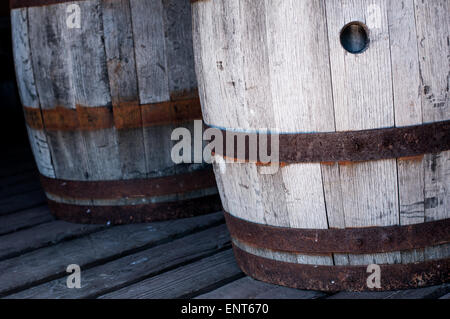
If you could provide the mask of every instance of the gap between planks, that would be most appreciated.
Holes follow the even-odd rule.
[[[116,226],[75,239],[28,253],[21,256],[5,260],[0,262],[0,297],[21,291],[61,277],[66,275],[66,267],[71,264],[78,264],[82,269],[86,270],[109,262],[171,241],[224,223],[223,214],[219,212],[213,214],[187,219],[147,224]],[[46,261],[43,265],[42,261]]]
[[[53,216],[50,213],[47,205],[44,205],[29,209],[12,214],[0,217],[0,236],[7,235],[19,231],[25,230],[41,224],[49,222],[55,220]]]
[[[201,260],[148,279],[100,297],[102,299],[121,299],[125,298],[136,299],[163,299],[186,298],[191,298],[206,291],[214,289],[221,285],[226,284],[244,276],[236,263],[232,250],[228,249]]]
[[[114,291],[177,268],[213,255],[222,250],[230,248],[230,237],[224,224],[176,240],[110,262],[87,270],[82,269],[82,289],[68,289],[66,285],[66,277],[55,280],[12,295],[7,297],[12,299],[33,298],[45,299],[50,298],[94,298]]]
[[[31,228],[6,235],[0,237],[0,261],[12,258],[43,248],[91,234],[105,229],[106,225],[94,225],[74,224],[63,221],[56,220],[41,224]]]

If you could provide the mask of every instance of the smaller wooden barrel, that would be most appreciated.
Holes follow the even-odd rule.
[[[188,129],[192,136],[196,127],[202,131],[202,123],[193,124],[195,119],[202,119],[194,68],[191,27],[191,8],[188,0],[89,0],[85,1],[11,0],[14,54],[17,78],[31,144],[51,210],[60,219],[85,223],[114,223],[147,222],[175,218],[188,217],[220,210],[220,202],[212,169],[207,163],[176,165],[171,157],[172,148],[177,141],[170,140],[173,129],[180,127]]]
[[[348,290],[385,290],[421,287],[450,281],[450,127],[448,41],[450,15],[449,0],[404,0],[400,1],[368,0],[293,0],[271,1],[245,0],[204,0],[193,2],[194,48],[204,120],[223,136],[224,145],[216,146],[216,176],[238,264],[246,274],[263,281],[297,288],[329,291]],[[268,166],[264,154],[272,161],[273,167]]]

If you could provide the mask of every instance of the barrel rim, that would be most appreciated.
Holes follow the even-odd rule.
[[[63,198],[78,199],[118,199],[128,197],[152,197],[184,193],[192,191],[215,187],[216,185],[214,174],[211,168],[207,168],[182,174],[177,174],[160,177],[138,179],[116,180],[92,181],[81,181],[67,180],[47,177],[41,174],[40,177],[42,186],[46,192]]]
[[[73,223],[96,224],[119,225],[137,223],[146,223],[177,219],[194,217],[217,212],[221,210],[220,195],[212,195],[178,201],[170,202],[153,203],[141,205],[113,206],[96,206],[76,205],[61,203],[51,200],[47,200],[51,213],[58,219]]]
[[[339,229],[335,228],[329,229],[304,229],[272,226],[255,223],[236,217],[225,211],[225,217],[231,236],[238,241],[250,246],[263,249],[300,254],[327,255],[335,253],[344,254],[371,254],[404,251],[442,245],[450,242],[450,218],[436,221],[400,226],[396,225],[391,226],[349,228]]]
[[[448,270],[450,266],[450,258],[409,264],[379,264],[381,277],[381,288],[369,288],[367,283],[369,275],[368,270],[368,265],[336,266],[299,264],[269,259],[249,253],[233,244],[234,253],[238,264],[244,273],[259,280],[270,283],[298,289],[315,290],[331,292],[346,291],[360,292],[365,291],[383,291],[420,288],[449,282]]]

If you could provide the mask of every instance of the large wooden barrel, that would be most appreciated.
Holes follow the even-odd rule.
[[[32,0],[11,0],[14,51],[18,84],[23,105],[31,144],[52,212],[61,219],[86,223],[113,223],[144,222],[191,216],[220,210],[220,201],[211,165],[186,163],[175,165],[170,153],[175,142],[171,140],[171,132],[178,127],[184,127],[193,132],[195,119],[202,119],[194,67],[191,25],[191,8],[189,0],[100,0],[78,1]]]
[[[346,290],[385,290],[419,287],[449,280],[450,230],[450,163],[449,44],[450,2],[446,0],[291,0],[269,1],[245,0],[210,0],[193,2],[194,49],[199,89],[205,122],[227,136],[247,136],[249,141],[268,132],[277,139],[280,148],[274,149],[276,142],[266,143],[279,154],[278,162],[272,164],[272,174],[258,156],[251,159],[249,143],[241,154],[216,149],[215,173],[239,265],[249,275],[264,281],[297,288],[329,291]],[[265,145],[259,140],[259,150]]]

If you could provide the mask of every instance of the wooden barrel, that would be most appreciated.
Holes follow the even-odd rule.
[[[270,142],[271,151],[278,150],[278,161],[271,164],[275,169],[270,173],[259,157],[250,158],[248,142],[242,155],[216,148],[215,173],[237,259],[244,272],[260,280],[296,288],[330,291],[347,290],[387,290],[426,286],[449,280],[450,230],[450,165],[449,44],[450,2],[446,0],[338,0],[273,1],[241,0],[209,0],[193,2],[194,52],[204,119],[209,126],[217,128],[225,136],[244,136],[251,142],[268,134],[278,142]],[[258,151],[265,146],[258,139]]]
[[[190,216],[217,211],[221,205],[211,165],[186,163],[177,165],[171,159],[172,146],[177,142],[171,140],[171,132],[178,127],[185,127],[192,133],[195,127],[194,120],[202,118],[194,67],[191,26],[191,8],[189,0],[103,0],[75,1],[37,0],[11,0],[12,29],[17,78],[31,144],[52,212],[61,219],[85,223],[113,223],[145,222]]]

